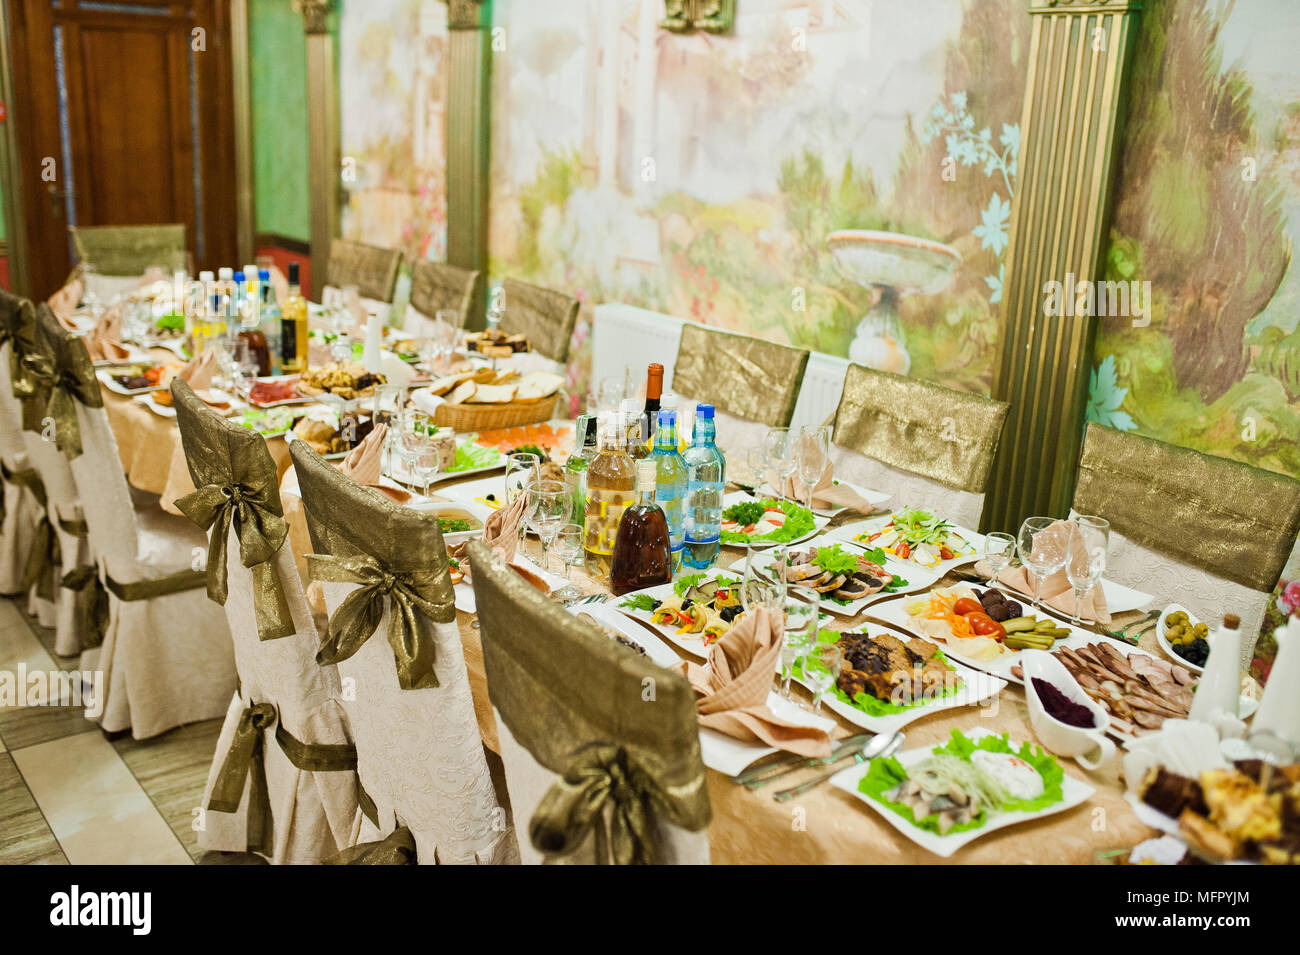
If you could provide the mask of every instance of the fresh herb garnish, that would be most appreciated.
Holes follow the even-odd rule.
[[[825,571],[834,574],[851,574],[857,570],[858,554],[845,552],[839,544],[835,544],[829,547],[817,547],[814,563]]]
[[[619,605],[620,607],[635,610],[650,612],[654,610],[657,602],[647,594],[635,594],[630,596]]]
[[[723,516],[728,520],[733,519],[730,514],[739,507],[760,508],[763,513],[769,508],[774,507],[782,511],[786,518],[783,525],[763,534],[747,534],[723,529],[720,533],[722,543],[770,542],[786,543],[805,536],[815,528],[815,517],[812,512],[790,501],[777,501],[770,499],[765,499],[759,502],[741,502],[726,509]],[[756,523],[762,517],[760,512],[758,519],[743,522],[737,518],[737,526],[746,526],[750,523]]]
[[[449,518],[439,518],[440,527],[443,534],[469,531],[473,529],[470,521],[463,519]]]
[[[725,509],[722,514],[723,520],[734,521],[742,527],[758,523],[762,518],[766,511],[764,504],[756,501],[747,501],[734,504]]]
[[[688,575],[680,577],[673,583],[674,593],[681,598],[690,588],[695,586],[705,579],[706,573],[698,573],[700,574]]]

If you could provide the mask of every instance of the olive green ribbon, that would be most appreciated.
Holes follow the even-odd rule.
[[[60,582],[61,587],[75,592],[77,596],[74,601],[74,630],[83,651],[101,645],[107,630],[109,615],[108,592],[99,577],[97,569],[93,564],[75,568],[64,575]]]
[[[270,703],[249,704],[240,716],[230,748],[215,781],[208,805],[210,811],[233,813],[237,811],[243,796],[245,781],[249,780],[247,845],[250,849],[268,855],[272,853],[272,816],[264,762],[264,733],[277,720],[276,708]]]
[[[29,374],[23,358],[37,350],[35,311],[31,301],[20,300],[16,306],[12,305],[13,297],[6,294],[7,302],[0,299],[9,308],[0,308],[0,337],[0,348],[7,341],[10,345],[11,386],[14,397],[25,404],[36,394],[36,385]]]
[[[44,508],[46,498],[43,484],[37,471],[32,468],[16,471],[11,470],[0,460],[0,478],[6,484],[13,484],[18,487],[30,491],[40,504]],[[7,518],[7,505],[4,499],[4,495],[0,493],[0,524]]]
[[[43,600],[50,601],[54,600],[54,576],[61,569],[62,561],[61,543],[50,518],[48,505],[42,512],[34,531],[31,547],[28,553],[21,585],[22,592],[26,592],[35,587],[37,596]]]
[[[122,583],[115,580],[110,576],[105,578],[105,584],[110,593],[120,600],[127,602],[134,602],[154,599],[194,589],[204,584],[205,576],[203,572],[197,571],[183,570],[154,579]]]
[[[580,748],[560,780],[553,784],[538,805],[530,822],[530,836],[533,846],[545,854],[566,856],[576,850],[594,833],[597,864],[658,864],[661,860],[656,821],[661,814],[672,820],[675,811],[654,780],[630,759],[624,747],[607,743],[592,743]],[[610,819],[606,819],[606,805],[611,806]]]
[[[241,561],[252,572],[254,607],[259,639],[264,641],[290,636],[296,631],[281,581],[275,567],[274,558],[287,537],[288,527],[281,513],[271,506],[268,488],[252,488],[242,484],[208,484],[176,501],[176,506],[193,522],[211,534],[206,570],[207,593],[210,599],[224,607],[228,596],[227,544],[232,523],[239,538]]]
[[[83,451],[80,429],[76,411],[77,404],[93,407],[102,407],[102,396],[83,342],[64,339],[50,345],[51,353],[30,353],[24,356],[23,363],[35,383],[36,395],[44,398],[44,417],[38,422],[25,415],[25,430],[43,431],[46,420],[53,421],[55,446],[69,458],[77,458]]]
[[[403,689],[425,689],[439,686],[434,667],[436,650],[432,641],[421,632],[416,615],[417,611],[435,622],[454,621],[454,604],[451,598],[439,598],[443,574],[437,570],[392,572],[368,555],[345,556],[308,554],[309,575],[316,580],[360,584],[343,601],[330,619],[326,635],[316,655],[318,664],[334,664],[352,657],[377,630],[384,614],[386,596],[392,603],[387,636],[396,658],[399,685]]]
[[[325,860],[323,865],[418,865],[417,848],[413,835],[408,827],[400,827],[383,840],[359,844],[349,848]]]

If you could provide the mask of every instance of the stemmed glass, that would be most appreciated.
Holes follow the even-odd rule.
[[[410,477],[423,478],[422,491],[424,497],[428,497],[431,477],[437,470],[437,457],[433,444],[433,437],[437,429],[430,415],[415,409],[410,409],[401,417],[399,451]]]
[[[386,441],[383,456],[383,471],[386,473],[391,470],[391,434],[395,434],[400,426],[400,420],[405,402],[406,390],[403,386],[384,384],[376,387],[373,402],[372,422],[376,425],[384,424],[390,428],[390,438]]]
[[[787,557],[787,549],[782,545],[772,548],[767,553],[751,544],[747,544],[746,564],[740,588],[740,598],[746,613],[751,613],[760,607],[765,607],[778,614],[784,607],[786,587],[784,571]],[[761,568],[763,561],[770,563],[765,574]]]
[[[251,381],[256,375],[259,369],[257,357],[249,342],[245,339],[235,338],[232,342],[232,356],[231,360],[232,374],[232,384],[237,395],[246,400],[251,390]]]
[[[1087,515],[1077,515],[1071,522],[1072,537],[1069,546],[1069,554],[1065,566],[1067,577],[1074,591],[1075,604],[1071,623],[1076,626],[1081,622],[1080,612],[1083,596],[1095,586],[1105,572],[1110,524],[1104,518]]]
[[[789,428],[771,428],[764,437],[764,449],[768,463],[778,476],[781,485],[777,490],[779,495],[786,500],[785,485],[788,478],[794,473],[796,466],[794,442]]]
[[[534,482],[528,489],[529,505],[528,510],[530,527],[537,533],[542,545],[542,558],[541,562],[543,570],[549,571],[549,550],[555,536],[566,520],[569,500],[566,486],[563,482],[553,481]]]
[[[571,578],[572,567],[582,563],[584,558],[583,535],[583,526],[575,523],[569,523],[560,527],[555,535],[554,546],[564,565],[565,571],[565,585],[551,594],[552,598],[565,602],[576,600],[583,595],[581,590],[573,585]]]
[[[807,510],[812,511],[814,490],[825,472],[829,457],[829,435],[823,427],[804,427],[800,432],[796,448],[796,460],[799,476],[806,489]]]
[[[442,360],[442,365],[433,367],[434,374],[439,374],[450,365],[450,360],[455,351],[460,335],[460,313],[454,310],[444,309],[437,311],[432,336],[437,358]]]
[[[984,560],[989,568],[989,574],[986,586],[991,586],[1003,570],[1009,566],[1016,547],[1016,540],[1012,535],[1002,532],[994,532],[985,536],[983,547]]]
[[[752,476],[751,480],[756,491],[765,483],[767,460],[765,450],[759,445],[748,449],[746,453],[746,465]]]
[[[1057,521],[1053,517],[1030,517],[1025,520],[1020,529],[1018,541],[1018,552],[1023,564],[1034,578],[1034,604],[1040,611],[1044,609],[1041,599],[1041,589],[1046,578],[1064,566],[1068,553],[1070,532],[1068,528],[1048,532]]]
[[[818,601],[819,595],[811,588],[804,585],[789,585],[784,603],[785,620],[784,627],[784,637],[781,650],[782,684],[781,694],[784,699],[790,699],[790,689],[795,665],[816,642],[820,615]]]
[[[815,643],[805,653],[802,666],[804,681],[814,694],[813,715],[819,715],[822,697],[835,683],[842,669],[843,658],[841,649],[834,644]]]

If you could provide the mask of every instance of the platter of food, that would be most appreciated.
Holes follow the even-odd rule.
[[[653,633],[641,624],[634,621],[607,604],[593,603],[569,606],[568,612],[594,626],[621,645],[639,655],[645,656],[658,665],[666,668],[674,666],[680,662],[679,656]]]
[[[855,616],[872,603],[895,594],[922,590],[932,585],[938,577],[921,567],[907,567],[879,551],[869,551],[845,542],[836,541],[803,549],[790,548],[785,573],[787,583],[811,588],[820,594],[820,608],[842,616]],[[764,555],[754,569],[770,580],[776,572],[776,560]],[[729,569],[743,573],[746,561],[743,557]]]
[[[816,515],[808,509],[788,500],[751,496],[743,492],[734,492],[724,496],[720,534],[723,545],[769,545],[798,543],[816,536],[829,523],[829,518]]]
[[[468,440],[462,440],[450,429],[440,429],[437,438],[440,459],[439,470],[431,475],[428,483],[432,485],[500,470],[506,463],[505,457],[494,449],[481,447]],[[388,473],[393,479],[407,485],[422,486],[424,482],[423,476],[410,473],[398,454],[394,452],[390,457]],[[449,490],[447,496],[464,501],[474,501],[462,493],[453,493]],[[501,496],[502,488],[496,487],[497,497]]]
[[[172,418],[176,416],[171,390],[156,390],[143,395],[136,396],[134,400],[144,405],[159,416]],[[194,393],[209,407],[221,414],[233,412],[235,405],[234,400],[224,392],[214,389],[200,389]]]
[[[890,500],[892,495],[870,489],[848,481],[833,479],[833,485],[845,487],[855,492],[868,503],[873,511]],[[828,518],[832,518],[844,512],[847,508],[840,506],[822,506],[814,504],[812,508],[813,513]],[[779,495],[779,491],[767,480],[763,480],[755,489],[757,493],[767,496]]]
[[[415,502],[411,505],[412,509],[437,516],[444,541],[449,546],[480,536],[485,525],[482,516],[464,505],[454,502],[426,501]]]
[[[977,560],[982,552],[984,537],[977,532],[949,522],[936,512],[916,507],[905,507],[888,515],[838,529],[831,536],[844,537],[872,548],[879,548],[898,560],[936,571],[941,577],[951,568]]]
[[[859,726],[877,733],[891,733],[930,713],[979,703],[994,696],[1006,685],[1006,681],[948,660],[939,645],[919,637],[906,639],[885,630],[862,628],[859,632],[819,631],[819,641],[840,646],[844,664],[833,688],[823,697],[825,706]],[[801,663],[796,663],[793,680],[807,687]]]
[[[311,403],[313,399],[302,394],[297,390],[298,376],[255,378],[249,388],[247,400],[251,406],[264,409],[286,405]]]
[[[255,431],[267,438],[279,437],[291,430],[296,420],[304,414],[305,410],[300,407],[278,407],[269,409],[246,408],[229,419],[234,423]]]
[[[1209,655],[1208,637],[1209,633],[1208,625],[1196,619],[1184,608],[1176,604],[1171,604],[1162,613],[1155,627],[1156,640],[1164,652],[1195,674],[1201,673]]]
[[[359,362],[331,362],[322,366],[310,369],[302,373],[296,383],[296,390],[299,395],[309,398],[331,397],[349,401],[373,396],[376,387],[387,383],[387,378],[381,373],[371,373]]]
[[[162,388],[182,366],[171,364],[148,364],[142,363],[110,369],[100,369],[96,371],[96,376],[100,383],[112,393],[124,396],[135,396],[145,394]]]
[[[1054,757],[1028,742],[1020,742],[978,728],[966,734],[954,728],[947,743],[914,749],[848,769],[832,778],[832,784],[866,803],[899,832],[933,854],[946,858],[983,835],[1020,823],[1063,812],[1085,802],[1096,790],[1066,774]]]
[[[713,571],[683,576],[671,583],[626,594],[617,600],[617,608],[628,616],[648,625],[672,644],[687,653],[699,658],[706,658],[710,649],[744,614],[738,587],[740,579]]]
[[[483,331],[466,334],[463,341],[466,351],[492,358],[508,357],[516,353],[531,351],[531,346],[527,337],[522,334],[508,334],[496,329],[487,329]]]
[[[286,439],[304,441],[315,451],[327,460],[342,460],[374,430],[372,416],[367,413],[350,412],[341,415],[330,407],[318,406],[307,411],[295,421]]]

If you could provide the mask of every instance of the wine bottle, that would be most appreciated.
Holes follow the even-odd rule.
[[[625,450],[626,434],[623,415],[614,412],[601,422],[599,451],[587,470],[587,489],[584,522],[584,560],[587,574],[595,580],[608,580],[609,566],[619,525],[624,511],[634,500],[636,481],[635,463]]]

